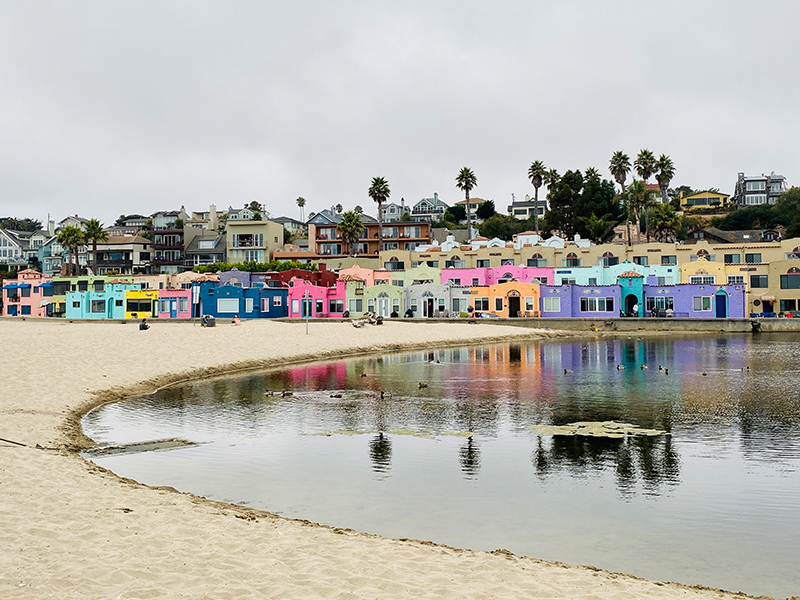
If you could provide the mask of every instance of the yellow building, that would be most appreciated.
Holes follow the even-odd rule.
[[[695,207],[700,208],[705,208],[715,206],[723,206],[727,205],[729,196],[715,191],[703,191],[687,196],[681,198],[680,205],[681,210],[690,210]]]
[[[157,305],[158,294],[158,290],[131,290],[125,292],[125,317],[131,319],[152,318]]]

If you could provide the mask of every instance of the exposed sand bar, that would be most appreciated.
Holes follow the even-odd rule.
[[[154,322],[150,331],[140,332],[135,324],[0,320],[0,371],[3,385],[0,400],[0,437],[23,445],[0,442],[0,598],[84,598],[93,599],[176,598],[240,599],[245,598],[493,598],[734,598],[742,595],[674,584],[659,584],[624,575],[513,556],[503,552],[489,553],[453,549],[421,542],[388,539],[279,518],[262,512],[216,503],[168,489],[153,489],[122,479],[87,462],[71,450],[82,443],[75,433],[73,416],[104,400],[155,387],[191,374],[247,365],[267,365],[303,357],[424,345],[531,337],[535,330],[495,325],[389,323],[357,329],[345,323],[312,323],[306,336],[304,323],[246,322],[239,328],[222,323],[214,329]],[[538,332],[553,337],[557,332]]]

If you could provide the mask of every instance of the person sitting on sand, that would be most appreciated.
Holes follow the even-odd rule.
[[[201,327],[207,327],[208,325],[208,315],[203,315],[201,319]]]
[[[139,326],[139,330],[148,330],[149,328],[149,324],[147,324],[146,319],[147,318],[143,318],[140,323]]]
[[[238,314],[236,314],[233,319],[232,321],[232,325],[234,326],[238,326],[241,325],[241,321]]]

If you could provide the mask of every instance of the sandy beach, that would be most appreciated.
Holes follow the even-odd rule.
[[[653,598],[744,598],[739,594],[669,583],[658,583],[586,567],[562,565],[498,551],[490,553],[456,549],[413,540],[395,540],[285,519],[246,508],[221,504],[165,488],[154,489],[118,477],[82,459],[74,450],[88,443],[77,430],[77,417],[92,406],[187,377],[229,369],[262,366],[306,358],[462,342],[560,335],[556,332],[483,324],[431,324],[394,322],[357,329],[345,323],[310,323],[310,335],[305,334],[305,323],[282,323],[263,320],[206,329],[187,323],[153,322],[151,330],[140,332],[135,324],[0,319],[0,369],[3,380],[0,419],[0,457],[0,597],[9,599],[282,598],[493,598],[591,598],[600,599]]]

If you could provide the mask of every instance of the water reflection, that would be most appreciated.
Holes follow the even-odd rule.
[[[298,366],[278,371],[199,381],[94,411],[83,420],[87,433],[97,441],[120,444],[175,436],[202,443],[191,449],[96,460],[119,474],[155,485],[169,485],[225,501],[241,501],[290,516],[397,537],[415,537],[480,549],[506,547],[515,552],[620,570],[656,579],[668,579],[784,596],[797,592],[793,556],[800,554],[800,477],[800,395],[799,342],[780,337],[729,336],[717,338],[635,338],[517,343],[434,350]],[[598,437],[541,433],[540,425],[562,426],[582,421],[627,423],[665,433],[653,436]]]

